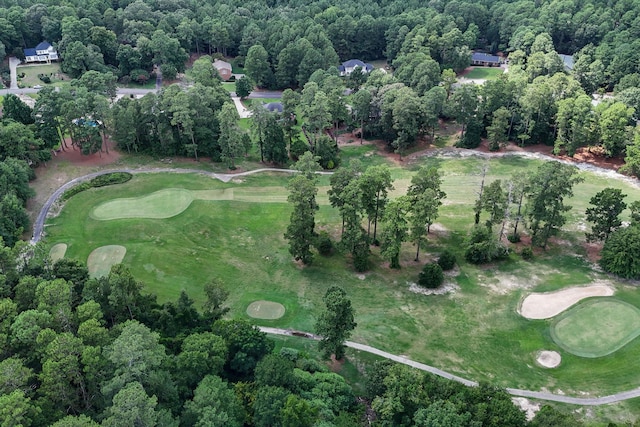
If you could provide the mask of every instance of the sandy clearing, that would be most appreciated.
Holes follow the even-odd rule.
[[[527,398],[521,397],[513,397],[512,402],[519,407],[523,411],[525,412],[527,421],[531,421],[535,417],[536,413],[540,410],[541,406],[540,402],[533,402]]]
[[[581,286],[568,288],[557,291],[545,293],[533,293],[527,296],[522,302],[519,308],[519,313],[524,317],[530,319],[547,319],[557,315],[583,299],[591,297],[602,296],[613,296],[614,290],[611,286],[603,284],[597,284],[589,286]]]
[[[554,368],[560,365],[561,361],[561,356],[558,352],[554,351],[549,351],[545,350],[537,353],[536,362],[541,366],[547,368]]]

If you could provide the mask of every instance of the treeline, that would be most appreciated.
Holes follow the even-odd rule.
[[[184,0],[171,2],[78,0],[67,2],[54,1],[43,3],[32,0],[16,2],[4,0],[0,9],[0,60],[7,54],[22,56],[22,47],[33,47],[44,39],[52,42],[60,51],[64,71],[76,78],[86,70],[111,71],[121,79],[131,80],[158,67],[169,79],[184,70],[184,63],[190,53],[219,54],[238,58],[238,64],[242,64],[253,46],[262,46],[267,54],[265,59],[274,78],[267,84],[280,87],[303,86],[313,70],[353,58],[369,60],[386,58],[390,63],[418,36],[442,68],[460,69],[469,61],[469,49],[510,52],[522,49],[526,54],[537,34],[548,33],[557,51],[564,54],[577,54],[576,67],[593,74],[593,83],[611,89],[628,75],[637,77],[640,58],[638,46],[638,7],[634,2],[593,0],[579,3],[557,0],[541,3],[526,0],[514,2],[496,1],[475,2],[454,0],[426,3],[417,1],[345,1],[337,2],[263,1],[243,2],[228,0],[220,2]]]
[[[485,385],[473,388],[385,362],[367,369],[366,395],[357,400],[354,391],[341,376],[328,371],[326,365],[297,350],[285,347],[274,353],[274,341],[244,320],[225,320],[227,292],[222,284],[211,282],[203,285],[206,297],[199,310],[183,291],[177,300],[159,304],[154,296],[144,293],[144,285],[135,279],[124,265],[115,265],[106,277],[90,278],[86,266],[74,260],[64,259],[52,263],[41,246],[19,245],[12,249],[0,244],[0,305],[2,313],[0,324],[0,423],[7,425],[68,427],[73,426],[255,426],[264,427],[359,426],[374,420],[375,426],[431,425],[438,420],[454,419],[459,426],[525,426],[552,425],[580,425],[567,416],[546,407],[530,424],[504,391]],[[329,311],[334,303],[329,291],[325,297]],[[320,316],[330,329],[334,318]],[[365,409],[369,402],[374,413],[365,418]],[[322,348],[336,348],[337,342]]]

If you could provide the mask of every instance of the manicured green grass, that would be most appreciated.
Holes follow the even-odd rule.
[[[473,67],[467,74],[463,76],[468,79],[484,79],[488,80],[497,79],[504,71],[503,69],[496,67]]]
[[[58,243],[60,244],[53,245],[50,250],[49,252],[49,256],[53,262],[55,262],[60,259],[64,257],[65,253],[66,253],[67,245],[63,243]]]
[[[99,247],[92,251],[87,260],[87,265],[90,277],[103,277],[109,274],[112,266],[122,262],[126,253],[126,247],[119,245],[108,245]]]
[[[173,217],[183,212],[190,205],[193,200],[193,194],[189,190],[174,188],[167,188],[141,197],[113,199],[97,206],[93,210],[90,215],[95,219],[100,220],[110,220],[128,218],[160,219]]]
[[[235,92],[236,88],[236,86],[235,82],[223,82],[222,84],[223,88],[229,92]]]
[[[253,318],[260,319],[273,320],[278,319],[284,315],[286,308],[280,303],[271,301],[259,300],[260,301],[255,301],[248,306],[246,311],[249,316]]]
[[[35,65],[22,66],[17,68],[18,75],[24,72],[25,76],[23,78],[19,78],[19,84],[21,83],[23,87],[32,87],[35,85],[40,85],[45,86],[45,84],[39,79],[38,74],[50,75],[51,81],[50,85],[60,86],[70,79],[60,72],[60,65],[56,63],[51,64]]]
[[[393,197],[405,193],[413,173],[422,164],[439,165],[443,175],[443,189],[448,195],[437,222],[438,226],[422,249],[421,262],[414,262],[415,247],[404,243],[400,270],[390,270],[376,247],[372,247],[373,268],[362,277],[353,271],[348,257],[339,252],[330,257],[317,256],[312,265],[304,268],[293,262],[284,235],[291,209],[286,202],[288,176],[280,173],[258,174],[223,183],[198,175],[176,174],[143,174],[122,185],[88,190],[71,198],[58,216],[48,221],[46,244],[68,243],[67,256],[85,261],[93,248],[113,244],[127,247],[124,262],[160,301],[175,300],[183,289],[198,302],[203,301],[203,285],[214,278],[224,283],[229,291],[230,317],[248,318],[247,307],[256,300],[277,301],[287,309],[280,320],[251,320],[262,325],[311,331],[323,304],[322,297],[330,285],[340,285],[346,290],[354,306],[358,325],[351,339],[426,363],[474,380],[487,380],[497,385],[517,388],[561,390],[567,394],[604,394],[637,387],[640,377],[634,362],[640,358],[640,340],[635,340],[609,356],[593,359],[582,358],[564,351],[550,338],[549,321],[523,319],[515,310],[526,291],[545,291],[589,283],[595,280],[611,280],[592,269],[588,262],[572,253],[572,246],[552,246],[547,253],[538,253],[530,263],[513,254],[506,262],[480,267],[461,262],[456,276],[448,280],[455,290],[452,294],[426,296],[411,292],[408,285],[415,281],[424,262],[435,259],[444,248],[452,249],[462,261],[464,239],[473,222],[473,204],[481,179],[479,169],[486,163],[490,166],[485,183],[534,170],[540,162],[511,157],[488,161],[478,158],[443,159],[427,158],[407,168],[392,167],[394,183]],[[182,214],[163,219],[132,218],[95,221],[89,214],[95,207],[114,199],[141,197],[169,188],[181,188],[196,194],[225,194],[225,200],[196,198]],[[316,218],[317,228],[338,239],[340,232],[339,212],[327,204],[328,175],[319,177],[319,209]],[[576,195],[568,203],[585,207],[594,190],[611,185],[620,186],[632,199],[640,196],[638,190],[626,183],[585,173],[586,182],[576,189]],[[358,158],[369,164],[383,164],[387,161],[368,146],[352,145],[343,150],[343,161]],[[535,364],[535,355],[538,350],[560,350],[564,362],[556,369],[542,369]],[[640,297],[636,290],[615,283],[618,299],[640,306]],[[561,234],[561,239],[579,239],[584,230]],[[574,215],[584,221],[584,210]]]
[[[567,351],[578,356],[593,358],[600,357],[613,353],[636,338],[640,333],[640,310],[633,305],[611,298],[598,298],[589,301],[570,309],[554,320],[551,330],[551,334],[555,342],[561,347]]]

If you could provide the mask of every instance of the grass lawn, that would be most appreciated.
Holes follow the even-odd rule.
[[[283,101],[279,98],[247,98],[242,101],[243,105],[247,108],[248,108],[255,103],[266,104],[274,102],[279,102]]]
[[[150,78],[146,83],[142,84],[137,83],[135,82],[131,82],[127,84],[118,84],[118,87],[128,88],[135,89],[155,89],[156,85],[156,79],[154,78]]]
[[[427,296],[411,292],[409,283],[414,282],[424,262],[434,259],[445,247],[453,250],[462,259],[461,245],[473,221],[472,207],[480,181],[479,168],[487,161],[477,158],[444,159],[424,158],[422,164],[439,165],[443,174],[443,189],[448,195],[433,233],[423,249],[420,263],[413,262],[415,248],[407,242],[402,249],[400,270],[390,270],[379,254],[379,248],[372,248],[373,269],[362,276],[354,272],[345,256],[339,252],[330,257],[317,256],[312,265],[302,268],[292,261],[284,235],[291,209],[286,202],[288,177],[281,173],[258,174],[223,183],[198,175],[176,174],[141,174],[125,184],[88,190],[71,198],[58,216],[48,220],[46,245],[67,244],[66,256],[84,261],[96,247],[121,244],[127,250],[123,261],[160,301],[175,300],[183,288],[197,301],[203,300],[203,285],[213,278],[223,281],[230,293],[231,317],[248,318],[246,310],[253,301],[266,300],[282,304],[286,309],[282,318],[271,320],[250,319],[261,325],[312,331],[326,288],[335,284],[344,287],[352,301],[358,325],[351,339],[424,362],[474,380],[486,380],[500,386],[535,390],[545,388],[573,395],[600,395],[636,388],[640,378],[635,362],[640,358],[640,340],[635,340],[609,356],[591,359],[576,356],[559,348],[550,335],[551,321],[526,320],[515,311],[519,302],[528,291],[547,291],[604,280],[616,287],[616,299],[640,307],[640,296],[636,288],[615,282],[593,269],[580,246],[571,244],[584,239],[584,228],[578,227],[589,199],[605,185],[620,188],[634,200],[640,197],[640,191],[625,182],[585,173],[586,181],[575,188],[573,230],[558,237],[569,245],[552,245],[547,253],[539,253],[528,263],[515,254],[503,263],[477,267],[463,262],[448,281],[453,293]],[[108,220],[94,220],[91,211],[116,199],[145,198],[167,188],[187,190],[195,195],[189,206],[179,214],[165,218],[121,217]],[[325,230],[337,240],[340,232],[339,213],[327,204],[328,176],[319,177],[317,230]],[[514,157],[489,160],[488,182],[533,170],[540,162]],[[388,162],[369,146],[352,145],[343,149],[343,161],[358,157],[366,164],[382,164]],[[536,351],[553,349],[562,353],[563,363],[556,369],[543,369],[535,364]],[[405,168],[393,167],[394,197],[404,193],[418,164]]]
[[[235,82],[223,82],[222,84],[223,88],[229,92],[235,92],[236,88]]]
[[[464,75],[465,78],[470,79],[484,79],[488,80],[497,79],[505,71],[501,68],[497,67],[473,67],[470,72]]]
[[[37,65],[31,65],[21,66],[16,69],[19,76],[22,72],[26,75],[22,78],[18,78],[18,82],[24,87],[32,87],[35,85],[46,85],[39,79],[38,74],[42,74],[49,75],[51,79],[51,85],[60,86],[64,84],[70,80],[70,78],[60,72],[60,64],[56,63],[51,64]]]
[[[569,310],[554,320],[551,330],[552,337],[559,346],[575,355],[592,358],[605,356],[614,352],[635,339],[640,333],[640,310],[636,307],[618,300],[607,298],[592,299]]]

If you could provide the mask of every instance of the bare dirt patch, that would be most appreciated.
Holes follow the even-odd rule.
[[[555,368],[560,365],[561,361],[561,355],[555,351],[550,351],[544,350],[538,352],[536,356],[536,362],[541,366],[545,368]]]
[[[521,410],[525,412],[527,421],[531,421],[535,417],[536,413],[541,409],[541,403],[535,403],[526,398],[522,397],[513,397],[512,400],[514,404],[518,406]]]
[[[518,311],[523,317],[530,319],[547,319],[556,316],[581,300],[586,298],[598,296],[613,296],[614,290],[609,284],[601,283],[588,286],[581,286],[568,288],[557,291],[545,293],[533,293],[527,296],[522,302]]]
[[[122,156],[115,148],[115,143],[107,139],[106,147],[108,148],[108,152],[97,153],[90,155],[82,155],[79,149],[71,147],[70,141],[66,141],[69,147],[62,151],[56,152],[51,161],[44,164],[35,169],[36,179],[29,184],[34,189],[36,193],[35,197],[29,200],[27,206],[30,218],[33,222],[44,204],[51,194],[61,186],[74,178],[106,168],[113,164],[118,163]]]
[[[434,289],[430,289],[422,287],[415,283],[409,281],[409,291],[415,293],[425,295],[437,295],[454,294],[461,288],[452,281],[447,281],[439,287]]]

